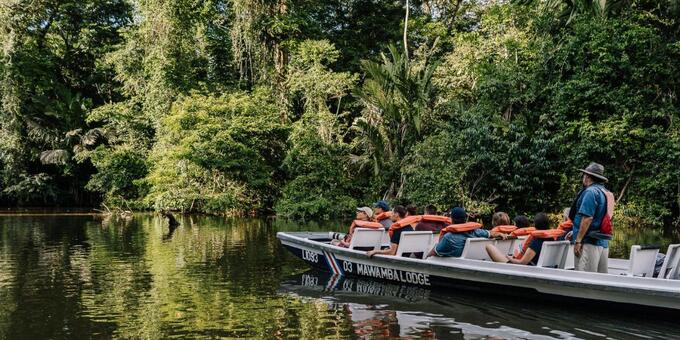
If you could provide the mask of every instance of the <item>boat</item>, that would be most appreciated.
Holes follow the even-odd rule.
[[[376,255],[369,258],[364,250],[359,250],[332,245],[329,232],[278,232],[277,237],[285,248],[311,266],[341,276],[356,276],[424,287],[470,290],[492,294],[511,295],[530,298],[551,299],[564,302],[575,303],[599,301],[610,307],[624,306],[637,308],[642,307],[655,310],[680,310],[680,280],[629,275],[624,272],[630,266],[629,260],[611,259],[610,273],[595,273],[561,269],[557,266],[549,267],[508,264],[464,257],[458,258],[430,257],[426,259],[398,256]],[[680,260],[680,248],[674,247],[675,255],[669,256],[675,267]],[[674,278],[678,277],[678,268],[673,268]],[[425,245],[431,249],[433,241]],[[402,250],[403,237],[398,250]],[[645,247],[633,246],[642,251]],[[545,255],[543,247],[541,258]],[[415,234],[423,232],[409,232]]]

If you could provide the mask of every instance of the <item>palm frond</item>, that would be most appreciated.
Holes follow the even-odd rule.
[[[41,152],[39,157],[42,164],[55,164],[57,165],[66,164],[70,158],[70,155],[68,151],[61,149],[57,149],[53,150],[48,150]]]

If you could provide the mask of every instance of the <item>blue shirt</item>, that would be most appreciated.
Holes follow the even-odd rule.
[[[593,184],[586,188],[580,196],[576,204],[577,210],[574,220],[572,243],[575,243],[575,240],[580,228],[580,224],[583,217],[593,217],[592,222],[589,228],[589,231],[599,230],[604,216],[607,212],[606,196],[603,192],[603,187],[599,184]],[[584,236],[583,243],[591,244],[608,248],[608,240],[599,240]]]
[[[482,229],[477,229],[472,231],[460,233],[447,233],[440,239],[435,248],[435,251],[438,256],[447,257],[461,257],[467,238],[490,238],[490,231]]]

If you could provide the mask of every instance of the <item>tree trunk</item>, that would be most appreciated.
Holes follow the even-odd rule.
[[[280,41],[274,41],[274,57],[276,76],[275,74],[276,82],[276,89],[278,93],[281,104],[285,106],[287,101],[285,87],[286,66],[289,59],[288,51],[283,47]],[[278,15],[285,15],[287,12],[287,0],[279,0],[276,9]],[[283,123],[287,123],[287,111],[285,108],[281,110],[280,118]]]
[[[408,46],[407,42],[408,22],[410,10],[410,1],[406,0],[406,10],[404,26],[403,40],[405,57],[405,58],[408,63],[409,57]]]

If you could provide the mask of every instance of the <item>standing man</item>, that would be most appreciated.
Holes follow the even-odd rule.
[[[389,205],[385,200],[378,200],[374,205],[374,211],[376,218],[377,222],[381,224],[387,231],[393,222],[391,218],[391,213]]]
[[[608,202],[613,212],[613,196],[603,186],[608,180],[604,175],[604,167],[597,163],[591,163],[587,168],[578,170],[583,173],[582,181],[583,187],[572,204],[569,217],[573,222],[573,234],[571,241],[574,245],[575,269],[580,271],[608,273],[608,238],[599,232],[606,214],[612,214],[608,210]]]

